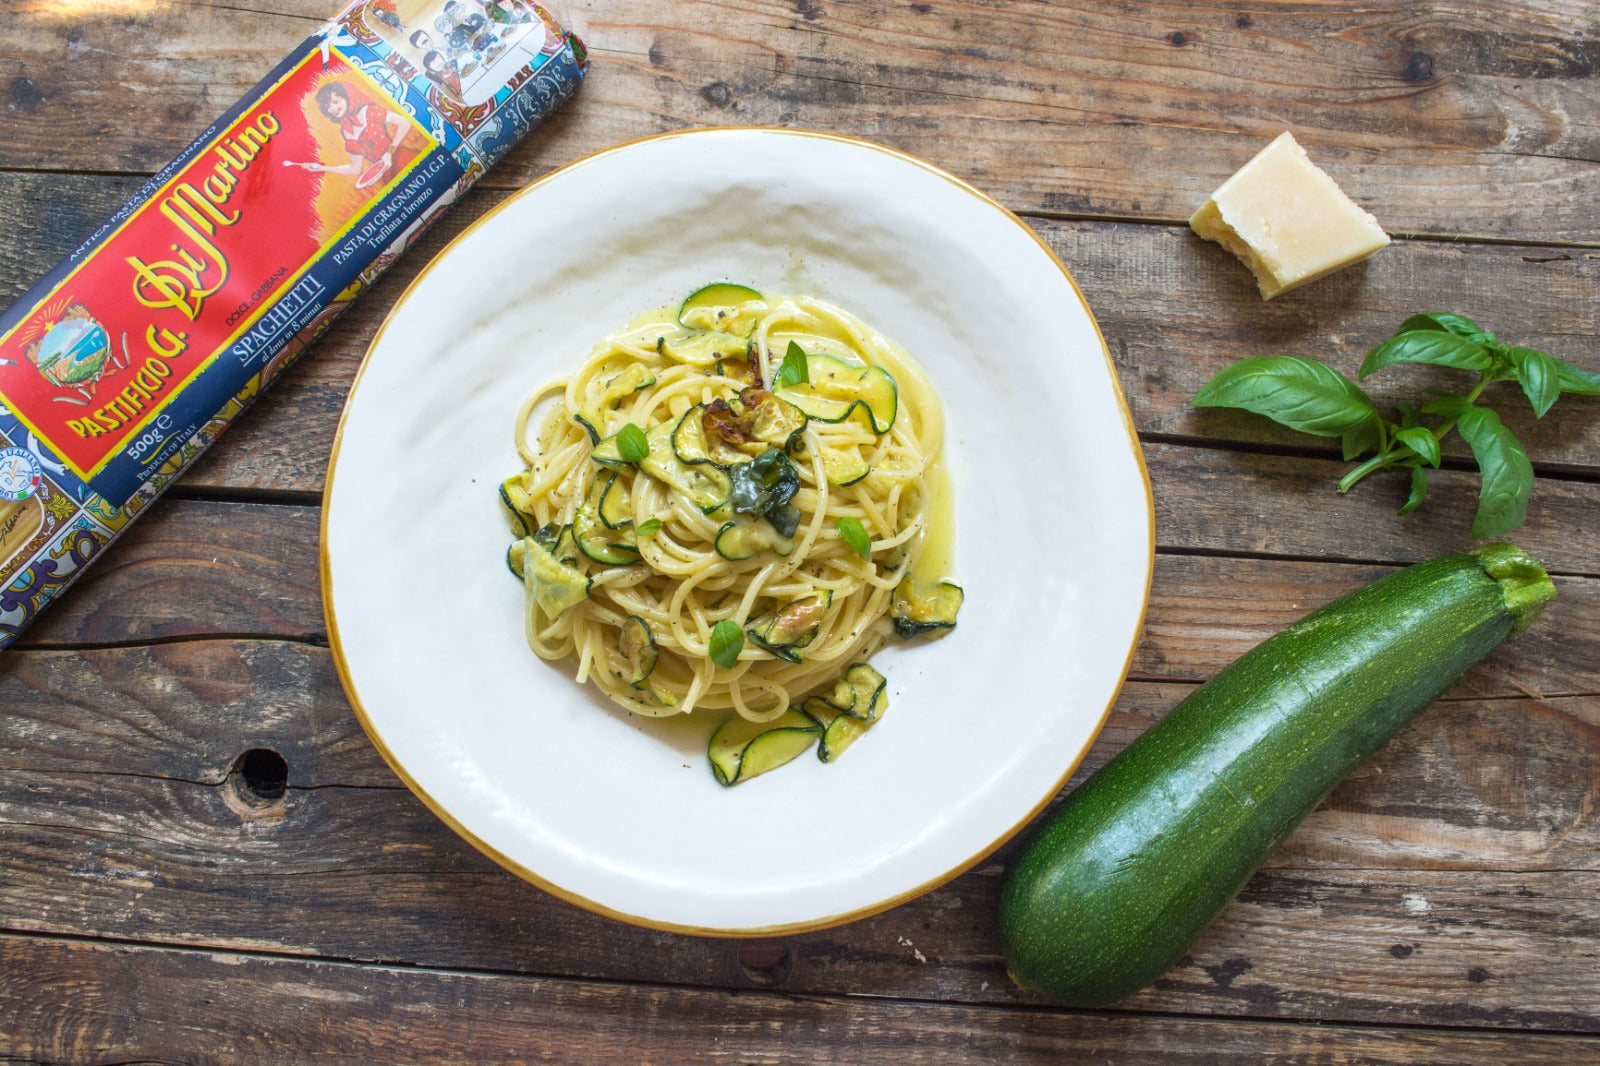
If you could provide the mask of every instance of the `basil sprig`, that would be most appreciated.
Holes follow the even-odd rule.
[[[1339,439],[1345,460],[1375,453],[1338,482],[1342,493],[1376,471],[1396,466],[1409,471],[1410,492],[1399,513],[1413,512],[1426,497],[1428,473],[1442,462],[1441,440],[1457,429],[1471,450],[1481,473],[1480,499],[1471,534],[1482,539],[1507,534],[1525,520],[1534,477],[1524,446],[1494,411],[1477,403],[1487,386],[1511,380],[1519,384],[1536,417],[1543,418],[1561,394],[1600,395],[1600,376],[1536,349],[1503,344],[1468,317],[1445,312],[1407,317],[1393,337],[1370,350],[1359,371],[1359,379],[1400,363],[1418,363],[1476,372],[1478,381],[1464,394],[1437,392],[1419,410],[1399,403],[1400,422],[1386,420],[1358,384],[1319,361],[1288,356],[1250,357],[1221,371],[1196,393],[1195,406],[1239,408],[1260,414],[1300,432]],[[1424,413],[1442,420],[1431,427],[1421,420]]]

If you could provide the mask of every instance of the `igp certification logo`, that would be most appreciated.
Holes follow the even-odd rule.
[[[31,498],[42,485],[42,467],[37,457],[28,450],[20,447],[0,447],[0,500],[19,501]]]

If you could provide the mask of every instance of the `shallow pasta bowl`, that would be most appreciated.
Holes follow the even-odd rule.
[[[1141,454],[1102,338],[1069,273],[1028,227],[984,195],[932,166],[881,146],[830,135],[752,128],[666,134],[580,159],[505,201],[458,237],[411,285],[375,338],[347,402],[327,482],[322,547],[325,610],[340,677],[363,726],[399,776],[453,829],[511,871],[584,908],[656,928],[720,936],[821,928],[882,910],[956,876],[1005,841],[1057,792],[1088,749],[1120,688],[1143,619],[1153,559],[1153,507]],[[956,530],[956,580],[967,589],[958,627],[945,638],[889,647],[872,660],[890,679],[886,716],[837,763],[809,757],[729,789],[715,783],[704,746],[716,720],[634,718],[527,650],[522,634],[522,589],[503,564],[510,533],[495,487],[519,466],[512,440],[513,414],[532,387],[575,366],[596,342],[636,315],[717,279],[824,298],[858,315],[921,362],[944,401]]]

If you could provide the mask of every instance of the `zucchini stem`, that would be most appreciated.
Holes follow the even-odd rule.
[[[1538,617],[1548,602],[1556,596],[1556,588],[1540,563],[1517,546],[1508,542],[1489,542],[1471,552],[1488,576],[1499,584],[1506,610],[1513,618],[1512,635],[1522,632]]]

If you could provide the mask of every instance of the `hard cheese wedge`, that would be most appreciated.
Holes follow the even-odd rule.
[[[1389,238],[1373,217],[1350,200],[1331,177],[1315,166],[1289,132],[1284,132],[1226,181],[1190,219],[1191,228],[1201,237],[1221,243],[1247,264],[1255,275],[1265,300],[1368,257],[1389,243]]]

